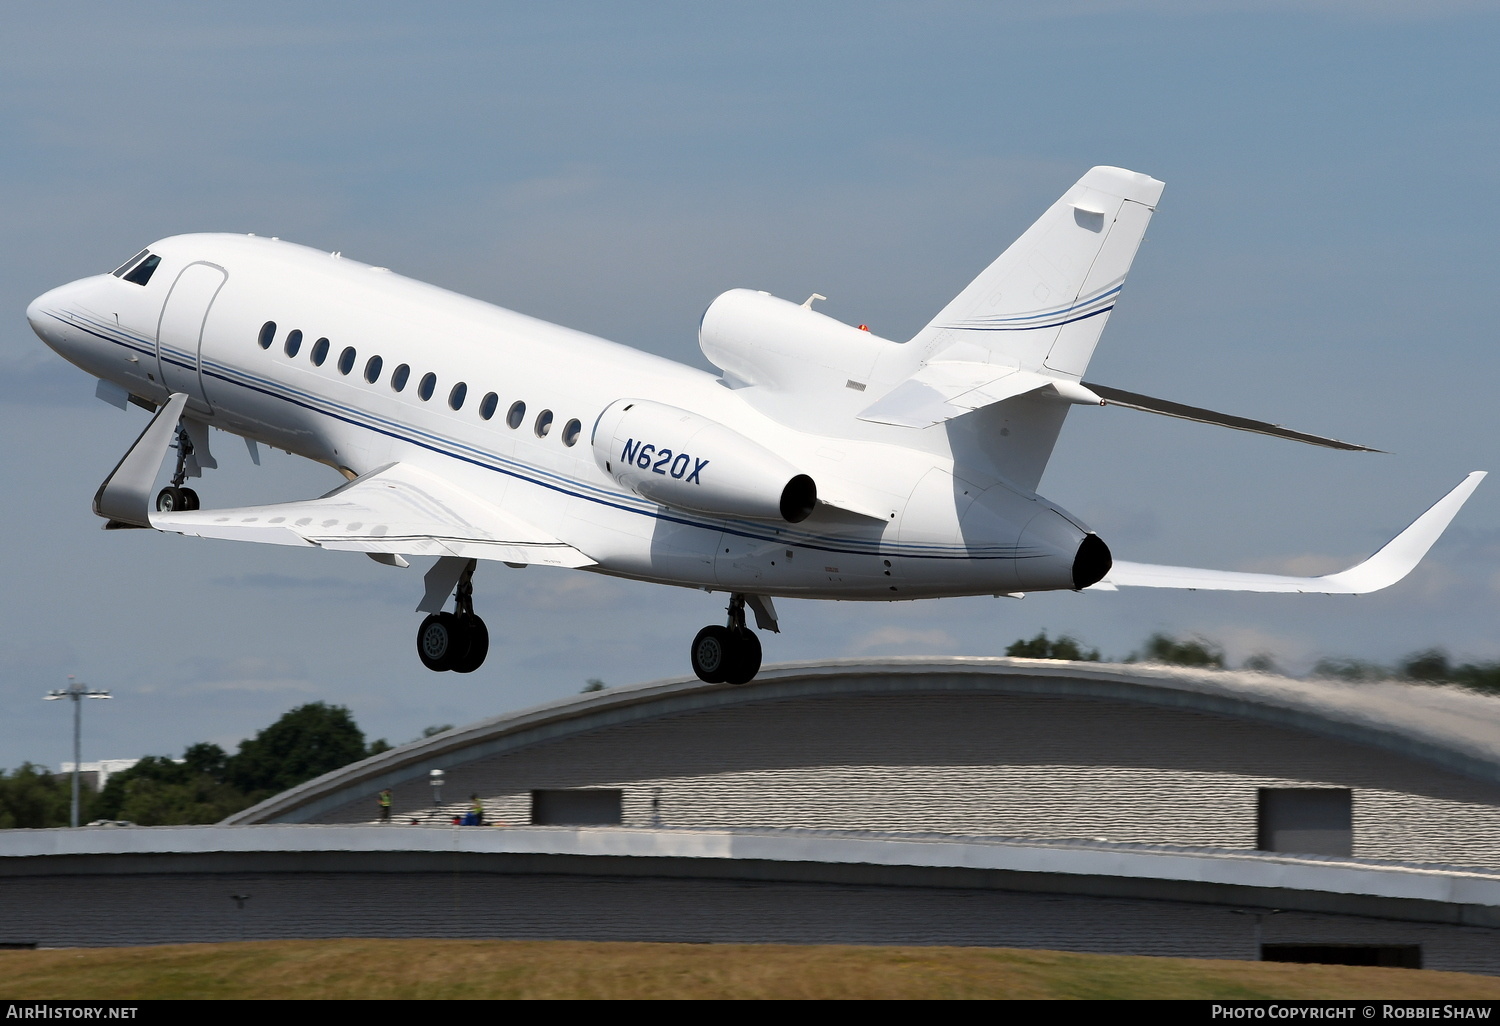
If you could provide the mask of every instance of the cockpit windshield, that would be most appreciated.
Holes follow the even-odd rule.
[[[148,255],[133,268],[122,276],[124,280],[143,286],[147,284],[162,259],[156,255]]]
[[[146,285],[160,262],[160,257],[152,254],[147,249],[139,252],[112,272],[113,275],[142,286]]]
[[[140,260],[149,254],[149,250],[143,249],[121,265],[112,272],[114,276],[121,277]]]

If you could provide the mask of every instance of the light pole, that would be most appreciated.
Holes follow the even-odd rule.
[[[68,688],[62,689],[54,689],[45,696],[44,700],[72,699],[74,711],[73,744],[74,759],[73,763],[71,809],[71,827],[79,827],[80,799],[81,741],[81,698],[107,699],[111,697],[109,691],[90,689],[87,685],[70,675]]]
[[[437,816],[441,808],[441,792],[444,781],[444,771],[440,769],[430,770],[429,779],[433,794],[433,816]]]

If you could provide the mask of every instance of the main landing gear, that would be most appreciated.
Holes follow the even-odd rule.
[[[758,638],[745,622],[745,595],[734,593],[727,608],[728,622],[727,626],[712,625],[702,628],[692,642],[690,657],[695,674],[706,683],[726,683],[738,685],[747,683],[755,677],[761,665],[762,649]]]
[[[418,657],[429,670],[468,673],[478,669],[487,657],[489,637],[485,622],[472,611],[472,576],[477,562],[470,559],[458,579],[455,598],[456,612],[443,611],[431,614],[422,621],[417,636]]]
[[[156,508],[157,512],[191,511],[200,509],[200,500],[195,490],[182,486],[187,477],[186,463],[193,452],[193,444],[187,431],[179,424],[176,430],[176,439],[174,446],[177,450],[176,467],[169,486],[161,490],[156,497]]]

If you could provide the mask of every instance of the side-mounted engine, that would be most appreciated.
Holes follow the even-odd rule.
[[[595,426],[591,445],[597,465],[621,486],[642,497],[662,505],[695,512],[797,523],[809,517],[818,502],[815,482],[779,456],[741,434],[708,418],[662,403],[637,399],[620,399],[605,409]]]

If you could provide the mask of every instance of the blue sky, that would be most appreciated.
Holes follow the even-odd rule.
[[[1495,3],[1120,3],[602,4],[46,5],[11,11],[0,47],[0,311],[0,396],[8,570],[0,594],[0,766],[67,758],[67,717],[39,697],[72,673],[119,696],[88,709],[88,757],[173,753],[202,738],[230,745],[302,700],[344,702],[370,733],[403,742],[431,723],[462,722],[577,691],[589,676],[616,683],[687,673],[686,642],[718,614],[719,598],[553,570],[484,567],[475,589],[495,641],[488,664],[471,677],[425,674],[411,652],[421,568],[399,572],[358,557],[99,531],[88,500],[145,420],[93,400],[91,380],[46,350],[24,324],[25,303],[48,287],[111,267],[152,239],[182,231],[243,230],[319,246],[699,366],[696,319],[719,291],[748,285],[798,300],[817,290],[828,313],[899,339],[916,330],[1091,164],[1122,164],[1166,181],[1166,195],[1088,375],[1092,380],[1371,444],[1392,455],[1342,454],[1116,410],[1074,410],[1041,490],[1089,519],[1121,558],[1249,569],[1325,571],[1367,555],[1472,469],[1497,469],[1493,295],[1500,145]],[[1480,490],[1425,565],[1399,587],[1364,599],[1131,592],[890,604],[782,602],[785,634],[766,640],[767,660],[886,654],[993,654],[1044,627],[1125,656],[1155,629],[1219,639],[1236,660],[1263,650],[1298,671],[1323,654],[1386,659],[1435,643],[1464,658],[1500,659],[1500,482]],[[331,485],[328,470],[277,455],[254,468],[234,438],[217,438],[221,468],[200,487],[211,505],[311,496]]]

